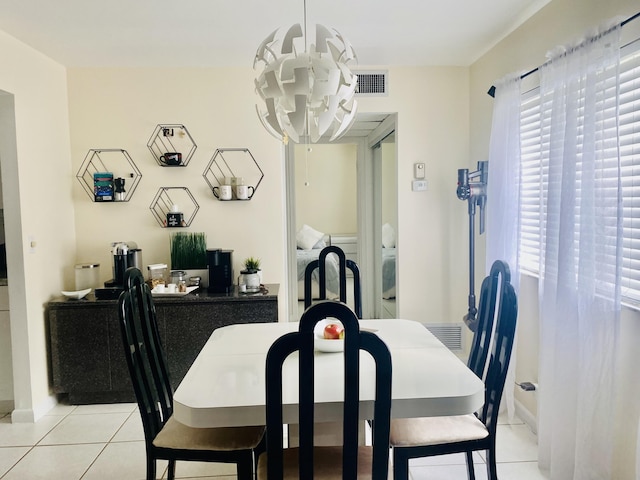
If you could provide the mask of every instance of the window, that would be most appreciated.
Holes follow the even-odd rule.
[[[640,41],[622,50],[620,78],[620,102],[618,120],[619,135],[618,144],[611,149],[612,173],[617,170],[616,157],[619,151],[623,180],[622,188],[623,200],[623,251],[622,294],[625,299],[640,303]],[[520,203],[521,225],[519,253],[520,267],[522,271],[537,274],[539,270],[541,237],[540,230],[541,207],[543,194],[542,189],[548,174],[548,163],[543,153],[549,145],[549,124],[541,113],[541,104],[546,100],[540,98],[539,87],[522,95],[520,124],[521,166]],[[604,105],[613,101],[615,89],[611,88],[609,98],[603,98]]]

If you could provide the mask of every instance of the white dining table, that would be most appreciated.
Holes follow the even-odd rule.
[[[219,328],[214,331],[174,393],[174,416],[179,422],[192,427],[217,427],[259,425],[265,425],[265,360],[268,349],[277,338],[288,332],[298,330],[298,322],[275,323],[236,324]],[[360,320],[360,327],[375,332],[388,346],[392,359],[392,418],[402,418],[469,414],[478,410],[484,402],[484,384],[466,365],[419,322],[400,319]],[[315,422],[341,422],[343,386],[343,354],[319,352],[315,354]],[[294,354],[283,365],[283,422],[297,424],[297,359]],[[363,421],[372,418],[374,399],[374,362],[366,352],[361,352],[360,416]]]

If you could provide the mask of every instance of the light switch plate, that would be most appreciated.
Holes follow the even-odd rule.
[[[425,177],[425,164],[423,163],[415,163],[414,166],[414,178],[419,179],[424,179]]]
[[[413,181],[412,182],[412,191],[426,191],[427,189],[427,181],[425,180],[415,180]]]

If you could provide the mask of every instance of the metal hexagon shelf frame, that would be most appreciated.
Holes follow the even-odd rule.
[[[114,158],[119,156],[123,158],[128,164],[131,170],[126,173],[121,173],[119,177],[125,179],[132,179],[132,181],[125,191],[125,198],[117,203],[129,201],[136,189],[142,177],[142,174],[131,157],[125,149],[90,149],[85,157],[76,177],[85,191],[94,202],[99,203],[112,203],[110,202],[96,202],[94,191],[94,173],[109,172],[113,173],[115,179],[118,171],[122,172],[123,168],[112,168],[122,161]]]
[[[172,191],[181,191],[177,193],[181,200],[187,200],[192,205],[181,212],[186,216],[182,224],[178,228],[186,227],[190,226],[200,207],[196,200],[187,187],[161,187],[158,191],[150,205],[150,209],[155,218],[160,225],[165,228],[174,228],[167,225],[167,214],[171,212],[172,205],[180,204],[180,200],[176,200],[176,195],[169,194]]]
[[[196,150],[197,146],[193,138],[186,127],[181,124],[158,124],[148,142],[147,145],[157,164],[164,167],[170,166],[183,167],[187,166]],[[165,152],[180,152],[184,156],[181,165],[169,165],[162,162],[161,158]],[[184,149],[186,153],[180,151]]]
[[[251,153],[248,148],[228,148],[226,149],[216,149],[202,175],[209,187],[210,191],[215,187],[225,184],[225,178],[235,178],[239,177],[246,178],[251,186],[254,188],[254,196],[264,176],[263,172],[255,158]],[[234,199],[236,200],[234,191]]]

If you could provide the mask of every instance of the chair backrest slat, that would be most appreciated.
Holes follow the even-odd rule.
[[[357,478],[357,462],[359,441],[360,361],[360,351],[364,350],[374,358],[376,367],[373,442],[374,447],[373,480],[386,479],[388,470],[389,440],[391,397],[391,356],[387,347],[375,333],[360,331],[358,319],[353,311],[344,303],[324,300],[315,304],[305,311],[300,321],[299,331],[286,334],[275,341],[268,352],[266,363],[266,412],[268,433],[282,429],[282,368],[285,361],[292,353],[299,352],[298,382],[299,422],[300,429],[299,472],[300,478],[313,479],[314,425],[314,328],[318,322],[328,317],[338,318],[345,328],[344,351],[343,453],[343,479],[353,479]],[[282,478],[283,458],[282,437],[277,435],[267,435],[268,479]]]
[[[496,312],[497,300],[504,289],[505,284],[510,283],[510,272],[508,266],[505,262],[498,260],[493,263],[490,273],[483,281],[481,287],[476,329],[474,333],[473,341],[467,365],[479,378],[483,378],[491,343]]]
[[[489,430],[491,435],[495,435],[497,427],[499,406],[504,388],[515,337],[517,316],[518,310],[516,293],[509,280],[508,266],[503,262],[499,262],[502,264],[495,267],[502,270],[501,276],[506,279],[502,282],[497,304],[496,323],[491,349],[491,353],[485,379],[485,402],[481,412],[480,418]]]
[[[326,259],[329,254],[335,254],[338,259],[339,300],[346,304],[347,300],[346,269],[352,270],[354,283],[354,310],[358,318],[362,318],[362,307],[360,277],[359,268],[356,262],[346,258],[344,251],[333,244],[322,249],[317,260],[310,261],[305,268],[304,291],[304,306],[306,310],[312,303],[312,276],[314,271],[318,268],[319,299],[323,300],[327,299],[327,272]]]
[[[141,413],[147,443],[156,436],[173,412],[173,398],[164,351],[161,344],[152,294],[141,273],[137,268],[129,268],[125,274],[125,289],[119,297],[119,316],[125,354],[139,409]]]

